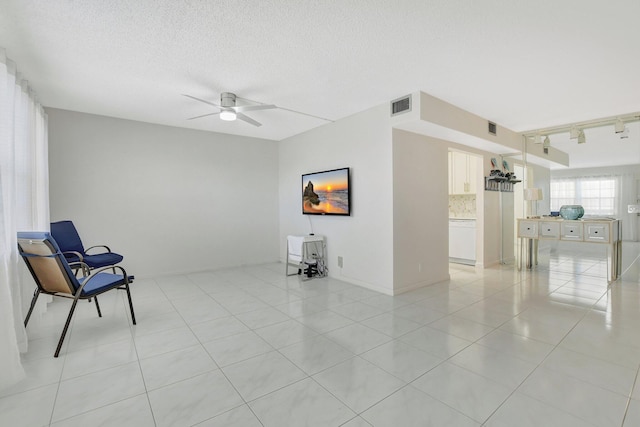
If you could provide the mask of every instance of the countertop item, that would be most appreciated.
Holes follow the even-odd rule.
[[[571,220],[575,220],[581,218],[584,214],[584,208],[580,205],[564,205],[560,207],[559,215],[564,219]]]

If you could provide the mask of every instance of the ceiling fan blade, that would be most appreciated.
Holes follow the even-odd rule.
[[[257,110],[273,109],[278,107],[275,105],[271,105],[263,104],[261,105],[241,106],[237,106],[233,107],[236,112],[254,111]]]
[[[182,94],[183,96],[199,101],[207,104],[213,106],[220,108],[220,105],[216,104],[212,102],[195,97],[190,95],[184,94]]]
[[[202,115],[189,118],[186,120],[191,120],[200,118],[209,116],[216,115],[220,114],[220,112],[213,112],[215,113],[210,113]]]
[[[242,113],[238,112],[237,113],[237,119],[239,119],[251,124],[257,127],[260,127],[262,124],[251,118]]]

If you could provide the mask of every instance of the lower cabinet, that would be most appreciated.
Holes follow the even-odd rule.
[[[476,220],[449,220],[449,256],[450,262],[465,264],[470,265],[475,265],[476,257]]]

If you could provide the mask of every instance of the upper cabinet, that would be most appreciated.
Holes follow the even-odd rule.
[[[475,194],[477,191],[477,162],[475,157],[461,152],[451,151],[449,153],[449,194]]]

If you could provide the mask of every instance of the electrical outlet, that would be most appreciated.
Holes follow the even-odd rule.
[[[343,258],[342,256],[338,256],[338,267],[342,268],[343,266]]]

